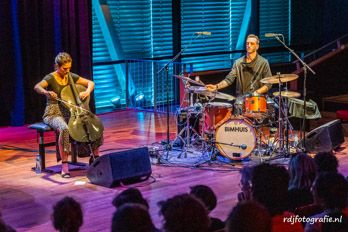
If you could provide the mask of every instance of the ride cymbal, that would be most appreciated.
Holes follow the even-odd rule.
[[[301,96],[301,94],[297,92],[291,91],[281,91],[281,96],[284,97],[297,98]],[[274,92],[273,95],[275,96],[279,96],[279,92]]]
[[[298,75],[294,74],[279,74],[281,75],[276,75],[269,77],[264,78],[260,80],[261,83],[268,84],[276,84],[280,82],[288,82],[294,80],[298,78]]]

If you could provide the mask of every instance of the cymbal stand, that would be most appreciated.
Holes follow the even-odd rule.
[[[283,83],[281,80],[281,74],[278,72],[277,74],[279,79],[278,84],[279,93],[278,98],[278,108],[279,106],[278,115],[278,147],[277,151],[278,155],[277,156],[272,158],[273,159],[279,158],[287,156],[289,152],[288,151],[286,146],[285,148],[285,140],[289,140],[288,139],[284,137],[284,132],[287,134],[285,131],[287,128],[288,123],[287,114],[287,108],[286,104],[284,104],[284,100],[281,94],[282,92],[282,87]],[[286,107],[286,110],[283,109]]]
[[[210,131],[206,130],[205,125],[205,115],[206,113],[205,106],[215,99],[215,95],[210,97],[206,97],[207,101],[209,102],[204,105],[203,104],[202,113],[202,120],[201,135],[202,147],[203,149],[201,153],[204,154],[208,153],[207,154],[209,155],[209,159],[204,161],[204,162],[198,163],[194,166],[198,166],[202,164],[210,162],[216,159],[216,157],[219,151],[216,145],[219,143],[215,141],[215,130]],[[213,125],[215,125],[215,118],[213,118]]]
[[[161,73],[164,69],[166,72],[165,71],[166,81],[166,100],[167,108],[166,113],[167,131],[166,136],[167,134],[165,150],[166,152],[166,158],[168,161],[169,155],[169,150],[173,149],[172,148],[170,142],[169,122],[169,77],[169,65],[174,63],[189,46],[190,46],[193,41],[202,35],[200,32],[200,34],[196,34],[194,33],[191,37],[191,39],[188,45],[187,45],[183,48],[167,63],[157,72],[157,74]]]
[[[287,99],[282,98],[285,100],[281,100],[279,101],[283,101],[284,108],[279,108],[283,116],[281,120],[282,120],[282,124],[281,128],[278,127],[278,140],[277,137],[272,144],[268,144],[270,154],[275,150],[277,154],[276,156],[272,157],[269,158],[268,161],[277,159],[281,158],[285,158],[289,156],[290,154],[290,147],[289,138],[290,140],[289,132],[293,132],[295,130],[294,129],[290,122],[288,115],[288,110],[287,105],[288,99],[286,98]],[[296,148],[296,144],[294,144],[298,142],[297,134],[296,136],[295,134],[293,148]],[[283,138],[283,143],[281,143],[280,144],[281,138],[280,136]],[[274,147],[278,142],[278,148]],[[279,136],[281,132],[283,134],[281,135]]]
[[[285,136],[285,144],[282,145],[285,146],[285,149],[281,150],[285,153],[284,154],[286,158],[288,156],[290,152],[289,147],[289,129],[292,130],[293,130],[293,128],[288,118],[288,98],[285,97],[285,98],[279,100],[283,102],[283,107],[278,110],[282,111],[283,119],[282,117],[284,128],[283,126],[284,132],[286,134],[282,135]]]
[[[291,123],[289,119],[289,115],[288,104],[289,100],[286,96],[286,98],[284,98],[284,107],[281,109],[284,116],[284,122],[285,140],[285,145],[286,151],[285,155],[287,156],[290,155],[290,145],[289,141],[290,139],[289,132],[295,133],[294,130],[294,128]],[[298,135],[296,134],[295,134],[293,139],[294,139],[292,148],[297,148],[298,139]]]
[[[304,104],[303,106],[304,116],[302,120],[301,133],[301,138],[303,141],[303,145],[302,150],[305,151],[305,140],[306,138],[305,133],[306,123],[305,119],[306,113],[306,99],[307,91],[306,87],[307,75],[307,70],[308,70],[314,75],[316,74],[314,70],[299,57],[295,52],[295,51],[290,48],[285,44],[285,40],[283,35],[280,34],[273,37],[280,42],[302,65],[303,71],[304,71],[303,90],[303,98]],[[281,36],[282,38],[282,39],[280,38]]]
[[[261,124],[259,125],[255,125],[253,126],[256,130],[257,133],[255,134],[257,135],[256,142],[256,147],[253,151],[255,156],[259,156],[260,160],[260,162],[263,162],[263,156],[267,151],[267,149],[263,149],[262,145],[263,143],[262,138],[264,134],[262,131],[262,127],[264,127],[265,126]],[[266,145],[268,145],[267,143]]]
[[[187,153],[192,146],[191,140],[197,140],[197,138],[201,141],[199,133],[195,130],[195,128],[190,125],[190,121],[192,114],[199,114],[199,108],[197,112],[195,108],[194,109],[193,98],[193,92],[191,92],[189,88],[190,84],[187,82],[183,81],[185,85],[185,93],[187,97],[188,107],[186,107],[187,112],[186,115],[186,123],[185,127],[181,129],[177,136],[173,141],[174,144],[178,139],[183,143],[182,150],[183,151],[179,154],[177,158],[181,158],[181,156],[184,152],[184,157],[187,158]],[[185,134],[185,137],[183,137],[183,134]],[[192,130],[192,135],[191,133]]]
[[[279,78],[278,85],[279,92],[278,101],[279,110],[278,111],[278,133],[279,139],[278,137],[279,145],[279,151],[282,152],[283,152],[284,147],[284,143],[283,126],[283,111],[282,113],[283,105],[283,101],[281,93],[282,91],[282,83],[280,78],[281,78],[279,71],[277,74]]]

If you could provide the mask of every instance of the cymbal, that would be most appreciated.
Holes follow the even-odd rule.
[[[281,96],[284,97],[296,98],[301,96],[301,94],[297,92],[291,91],[281,91]],[[279,96],[279,92],[274,92],[273,95],[275,96]]]
[[[231,95],[215,91],[213,92],[209,91],[203,86],[190,86],[189,89],[190,90],[197,94],[203,95],[209,97],[215,98],[228,100],[231,101],[235,99],[235,97]]]
[[[280,82],[288,82],[294,80],[298,78],[298,75],[294,74],[279,74],[281,75],[276,75],[269,77],[264,78],[260,80],[261,83],[270,84],[276,84]]]
[[[230,101],[231,101],[237,98],[234,97],[234,96],[227,94],[219,92],[210,92],[210,97],[212,97],[220,99],[224,99]]]
[[[201,83],[191,79],[189,77],[178,75],[172,75],[175,77],[182,80],[187,81],[194,84],[201,86],[203,86],[205,85]]]
[[[205,90],[207,89],[203,86],[190,86],[187,88],[188,92],[190,92],[197,93],[201,91]]]

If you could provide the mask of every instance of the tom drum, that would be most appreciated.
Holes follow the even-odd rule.
[[[245,110],[244,115],[248,117],[258,117],[263,114],[266,113],[267,109],[267,101],[265,96],[261,95],[257,96],[253,96],[247,97],[245,99]]]

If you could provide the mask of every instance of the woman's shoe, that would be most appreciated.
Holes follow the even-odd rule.
[[[62,164],[61,177],[64,178],[70,178],[71,176],[69,170],[68,162],[67,161],[63,161]]]
[[[89,165],[91,165],[94,161],[95,160],[100,157],[98,156],[91,156],[89,160]]]
[[[71,178],[71,174],[69,172],[67,173],[62,172],[61,175],[62,178]]]

